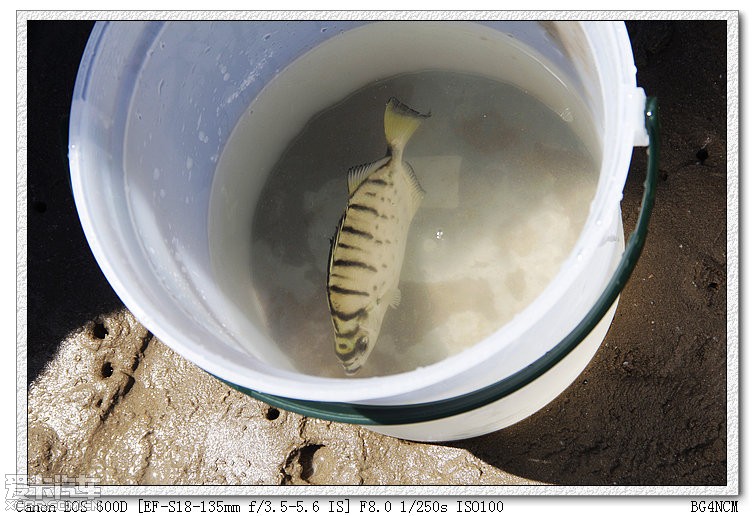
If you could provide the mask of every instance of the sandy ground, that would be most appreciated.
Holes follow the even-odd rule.
[[[726,31],[725,22],[640,22],[628,24],[638,68],[638,82],[660,102],[662,126],[661,166],[657,196],[644,253],[622,295],[616,316],[604,343],[587,369],[564,393],[539,412],[509,428],[478,438],[446,444],[421,444],[385,437],[357,427],[321,421],[278,410],[234,391],[172,352],[137,322],[111,290],[92,257],[80,227],[68,186],[66,154],[66,124],[76,67],[90,28],[90,24],[30,22],[28,26],[28,473],[40,476],[89,474],[108,484],[421,484],[720,485],[726,484],[726,262]],[[646,163],[644,148],[635,151],[622,205],[626,234],[633,228],[638,214]]]

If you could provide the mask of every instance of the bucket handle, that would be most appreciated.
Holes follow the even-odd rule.
[[[650,215],[654,203],[658,168],[659,140],[659,123],[656,98],[648,97],[645,108],[645,126],[649,137],[647,170],[640,213],[634,230],[631,234],[616,270],[598,300],[575,328],[558,344],[544,355],[523,369],[499,381],[473,392],[442,400],[406,405],[371,405],[304,400],[281,397],[256,391],[220,379],[239,391],[276,407],[303,415],[331,421],[363,425],[390,425],[413,424],[454,416],[488,405],[522,388],[548,371],[574,349],[592,330],[597,322],[601,320],[615,301],[628,280],[641,254],[647,234]]]

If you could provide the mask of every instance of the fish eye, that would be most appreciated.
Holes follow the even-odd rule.
[[[369,339],[367,336],[363,336],[358,339],[356,346],[356,349],[358,352],[362,352],[366,351],[369,343]]]

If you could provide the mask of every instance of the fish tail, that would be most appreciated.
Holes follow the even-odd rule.
[[[422,120],[429,117],[431,113],[422,114],[402,103],[394,97],[391,97],[387,103],[384,118],[385,134],[390,153],[399,159],[407,142],[419,126]]]

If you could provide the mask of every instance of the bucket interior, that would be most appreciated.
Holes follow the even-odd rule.
[[[566,333],[599,294],[611,270],[584,272],[591,255],[609,240],[623,237],[617,215],[633,134],[631,124],[618,128],[604,121],[623,117],[621,102],[606,103],[607,81],[617,90],[633,69],[627,49],[611,40],[621,28],[606,24],[597,35],[576,22],[313,22],[232,22],[120,23],[98,24],[86,52],[75,91],[72,115],[71,159],[76,200],[90,244],[108,278],[129,308],[161,339],[206,370],[235,383],[274,394],[317,399],[369,399],[376,386],[387,395],[426,386],[479,363],[507,348],[507,366],[514,372],[545,353],[557,340],[528,341],[522,337],[545,317]],[[252,282],[244,284],[234,279],[255,273],[249,247],[251,228],[276,208],[263,205],[270,174],[292,140],[314,116],[374,81],[420,71],[458,72],[513,85],[538,100],[570,125],[600,169],[581,232],[554,276],[534,299],[505,325],[481,339],[480,343],[419,370],[373,378],[325,378],[306,370],[271,335],[267,310]],[[311,198],[327,209],[332,223],[313,232],[325,250],[343,206],[318,199],[313,189]],[[595,37],[610,41],[625,62],[610,70],[595,48]],[[245,129],[250,149],[245,155],[225,151],[254,109],[257,122]],[[341,177],[346,190],[346,169],[340,163],[328,171],[313,171],[313,180]],[[517,63],[529,58],[543,64],[538,73]],[[295,267],[286,269],[286,281],[298,282]],[[354,165],[382,157],[373,155],[355,157]],[[564,302],[564,294],[570,291],[579,301]],[[293,67],[305,57],[315,65]],[[312,344],[303,331],[300,346]],[[323,284],[322,304],[327,307]],[[242,169],[249,173],[224,173]]]

